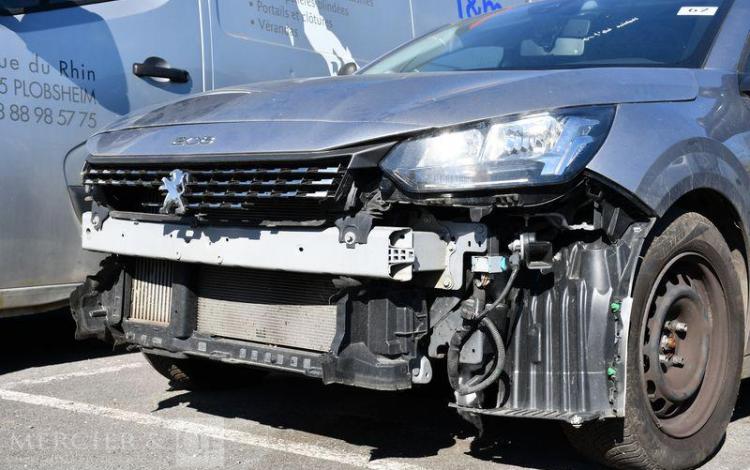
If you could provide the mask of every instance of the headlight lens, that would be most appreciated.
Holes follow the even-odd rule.
[[[409,191],[421,193],[463,191],[558,184],[569,181],[581,171],[599,149],[609,130],[614,114],[614,107],[594,107],[531,115],[512,120],[483,122],[467,127],[449,129],[411,139],[396,146],[381,164],[382,169]]]

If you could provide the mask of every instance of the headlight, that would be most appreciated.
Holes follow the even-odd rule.
[[[382,169],[410,192],[436,192],[471,191],[557,184],[567,182],[578,174],[598,151],[608,132],[614,116],[614,107],[593,107],[530,115],[511,120],[496,120],[440,131],[408,140],[396,146],[381,164]]]

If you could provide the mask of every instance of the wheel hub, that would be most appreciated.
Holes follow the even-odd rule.
[[[701,395],[706,391],[706,379],[709,368],[712,336],[714,332],[712,311],[717,292],[717,284],[714,275],[701,259],[688,256],[674,262],[666,268],[653,292],[643,337],[643,376],[646,395],[659,426],[677,436],[688,434],[701,426],[704,412],[698,409]]]

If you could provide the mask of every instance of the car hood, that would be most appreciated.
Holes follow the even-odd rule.
[[[444,73],[368,75],[268,82],[200,94],[166,105],[161,105],[124,117],[90,139],[88,149],[92,155],[105,156],[301,152],[329,150],[477,120],[564,107],[626,103],[695,100],[699,88],[694,71],[683,69],[637,68],[597,68],[547,71],[456,72]]]

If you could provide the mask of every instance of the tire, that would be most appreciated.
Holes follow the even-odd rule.
[[[720,448],[733,412],[739,389],[744,345],[744,314],[742,292],[729,248],[718,229],[706,218],[696,213],[682,213],[661,221],[643,257],[635,283],[628,349],[625,419],[600,421],[577,429],[566,427],[566,433],[574,447],[589,458],[612,468],[681,470],[696,468],[712,457]]]
[[[143,352],[144,356],[154,370],[169,380],[170,386],[176,389],[189,390],[199,390],[229,388],[242,386],[261,380],[266,373],[265,371],[238,366],[230,365],[219,362],[192,358],[188,359],[179,359]]]

